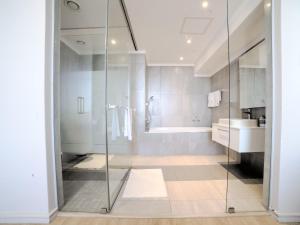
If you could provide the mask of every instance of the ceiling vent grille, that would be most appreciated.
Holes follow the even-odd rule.
[[[180,33],[181,32],[182,34],[195,35],[204,35],[207,31],[213,20],[213,18],[205,17],[185,17],[182,24]]]

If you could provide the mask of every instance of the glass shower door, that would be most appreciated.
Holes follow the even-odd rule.
[[[133,114],[130,101],[130,66],[132,62],[129,53],[135,50],[128,26],[128,22],[125,16],[125,9],[121,0],[98,0],[96,1],[83,1],[77,5],[72,5],[67,1],[61,1],[60,7],[61,11],[60,86],[61,149],[63,177],[61,186],[64,197],[60,199],[62,211],[91,212],[107,212],[111,210],[125,180],[131,166],[130,159],[132,136],[132,118]]]
[[[131,165],[130,160],[132,136],[132,118],[133,114],[130,101],[130,75],[129,70],[131,61],[130,58],[130,52],[134,51],[134,48],[121,0],[108,0],[108,20],[106,44],[106,122],[107,134],[106,138],[107,142],[107,170],[109,201],[108,209],[110,211],[120,191],[129,171]]]
[[[107,206],[106,150],[105,103],[105,44],[106,18],[107,0],[90,1],[82,1],[77,10],[72,9],[67,1],[61,1],[60,10],[61,8],[60,67],[60,122],[61,146],[64,204],[61,209],[65,211],[88,212],[101,213]],[[86,19],[87,14],[91,16],[93,20]]]
[[[268,205],[268,179],[265,175],[265,170],[270,168],[268,159],[265,154],[266,148],[267,130],[265,120],[267,111],[271,109],[267,103],[266,94],[270,85],[267,85],[267,56],[268,32],[267,18],[270,14],[270,1],[266,1],[260,0],[256,1],[248,0],[248,7],[244,7],[243,3],[247,3],[247,0],[242,2],[234,0],[228,0],[228,28],[229,36],[228,45],[230,68],[229,72],[230,78],[230,96],[229,131],[228,162],[227,168],[228,174],[227,199],[227,211],[230,213],[237,212],[256,212],[265,211]],[[236,20],[239,14],[240,19]]]

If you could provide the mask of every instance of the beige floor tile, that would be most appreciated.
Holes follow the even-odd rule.
[[[230,206],[234,206],[236,212],[253,212],[266,211],[266,208],[263,206],[262,199],[229,199],[228,201],[228,205]]]
[[[228,185],[228,198],[231,199],[262,199],[262,185],[260,184],[246,184],[239,180],[229,180]]]
[[[112,214],[115,215],[123,215],[128,216],[132,215],[137,216],[166,216],[171,215],[171,208],[169,200],[149,200],[143,199],[145,200],[138,199],[140,200],[121,200],[117,201],[113,209]]]
[[[194,165],[215,165],[220,163],[218,162],[227,162],[227,156],[225,155],[199,156],[197,155],[189,155],[157,156],[141,156],[137,155],[132,157],[132,165],[133,167],[142,166],[165,166]]]
[[[214,181],[176,181],[174,182],[166,182],[170,200],[182,200],[191,201],[207,199],[224,199],[225,197],[219,190],[220,187],[216,187],[216,182]]]
[[[141,168],[145,167],[152,168],[162,168],[164,172],[167,190],[168,194],[168,198],[131,199],[125,199],[121,197],[124,190],[122,190],[111,214],[111,215],[122,216],[161,217],[184,216],[219,216],[224,214],[226,204],[227,182],[227,171],[218,163],[223,162],[227,162],[227,155],[204,156],[178,155],[174,156],[133,156],[131,160],[133,168]],[[237,212],[250,211],[264,211],[261,201],[262,195],[262,184],[246,184],[239,180],[234,176],[230,175],[228,191],[229,205],[234,206]],[[125,165],[129,158],[114,157],[112,161],[114,165]],[[224,221],[222,221],[216,224],[223,224]]]
[[[204,200],[196,201],[170,201],[172,210],[172,214],[175,216],[196,216],[194,215],[203,216],[216,216],[223,215],[225,214],[226,202],[225,200],[208,200],[202,199]]]

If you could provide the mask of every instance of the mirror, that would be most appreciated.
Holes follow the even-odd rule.
[[[250,49],[239,58],[239,66],[240,88],[240,109],[259,108],[266,106],[265,102],[265,98],[266,70],[266,50],[265,41],[262,41]]]

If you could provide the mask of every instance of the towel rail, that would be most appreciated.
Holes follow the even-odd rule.
[[[111,110],[117,108],[121,108],[128,109],[129,107],[122,106],[116,105],[108,104],[108,108],[107,106],[108,110]]]
[[[133,109],[131,110],[135,112],[137,110],[135,108],[131,108],[126,106],[122,106],[109,104],[107,106],[108,110],[112,110],[117,108],[120,109],[124,109],[128,110],[129,109]]]

